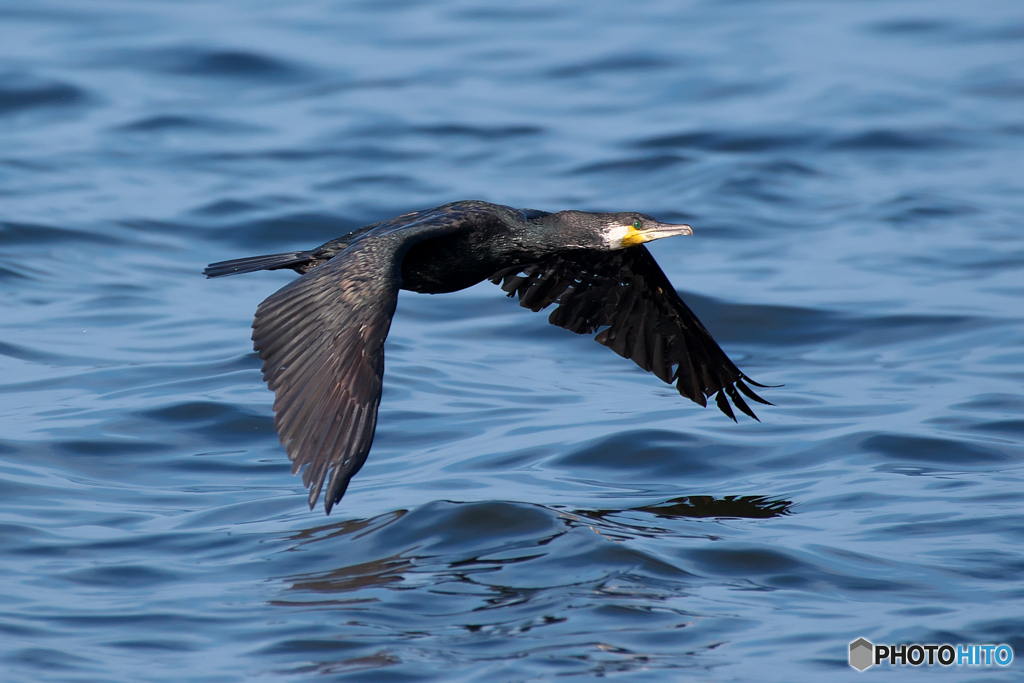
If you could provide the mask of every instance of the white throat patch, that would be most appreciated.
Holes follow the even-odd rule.
[[[644,240],[637,240],[639,231],[631,225],[616,225],[611,227],[604,233],[603,238],[609,249],[620,249],[640,243]]]

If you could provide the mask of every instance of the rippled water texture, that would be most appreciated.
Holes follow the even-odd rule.
[[[625,681],[1020,680],[1024,653],[1024,350],[1024,9],[1018,1],[688,2],[147,2],[0,1],[0,665],[3,681],[517,681],[616,676]],[[278,272],[207,281],[199,273],[211,261],[314,246],[371,220],[468,197],[539,209],[638,210],[695,226],[695,236],[661,241],[651,249],[684,297],[747,375],[770,385],[759,423],[701,409],[595,342],[552,327],[487,284],[441,297],[402,293],[390,340],[380,425],[370,460],[331,517],[312,511],[273,431],[271,403],[248,339],[255,305],[294,276]],[[860,636],[878,643],[1011,643],[1019,656],[1010,668],[851,670],[847,644]]]

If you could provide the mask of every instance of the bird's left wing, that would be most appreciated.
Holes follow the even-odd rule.
[[[523,307],[538,311],[552,304],[558,304],[549,317],[550,323],[580,334],[599,332],[594,339],[668,383],[674,383],[680,394],[704,406],[712,395],[722,412],[736,420],[728,398],[742,412],[757,420],[743,396],[758,403],[769,404],[746,385],[764,386],[753,381],[737,368],[679,296],[646,247],[640,245],[613,251],[584,251],[559,254],[539,263],[501,270],[490,278],[511,296],[518,296]]]
[[[417,241],[458,229],[461,225],[446,214],[431,214],[381,228],[354,241],[348,248],[267,298],[258,308],[252,326],[254,347],[262,360],[263,377],[274,394],[275,427],[293,465],[293,474],[306,464],[302,482],[310,488],[309,503],[312,508],[331,469],[324,507],[328,514],[365,461],[373,439],[381,395],[384,366],[384,344],[397,303],[402,256]]]

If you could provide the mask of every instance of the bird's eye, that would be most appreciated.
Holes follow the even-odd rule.
[[[640,230],[642,227],[642,221],[639,219],[633,221],[632,227],[635,229]]]

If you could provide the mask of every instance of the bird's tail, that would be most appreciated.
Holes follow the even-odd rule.
[[[209,278],[213,278],[265,270],[272,270],[302,266],[314,260],[313,252],[303,251],[243,258],[214,263],[207,266],[204,270],[204,274]]]

